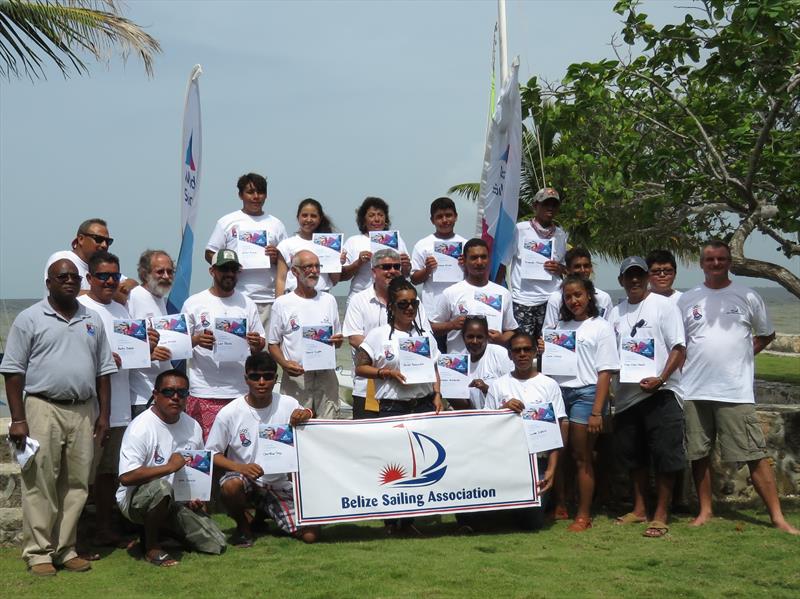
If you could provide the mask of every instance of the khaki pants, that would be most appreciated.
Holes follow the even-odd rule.
[[[335,372],[331,370],[310,371],[301,376],[291,377],[284,371],[282,376],[280,392],[296,399],[303,407],[313,410],[315,418],[337,419],[339,414],[339,390],[338,379]]]
[[[89,478],[93,460],[93,422],[95,413],[94,400],[80,404],[55,404],[29,395],[24,402],[30,437],[39,442],[40,447],[31,464],[22,472],[23,544],[23,558],[29,566],[46,563],[63,563],[77,556],[75,549],[78,520],[87,498]]]
[[[256,305],[262,325],[263,325],[265,332],[269,330],[268,329],[272,308],[273,303],[257,303]]]

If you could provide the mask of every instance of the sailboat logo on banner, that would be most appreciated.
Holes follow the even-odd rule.
[[[380,484],[395,487],[418,487],[429,486],[440,481],[447,470],[446,460],[446,450],[439,442],[427,435],[409,430],[404,424],[399,424],[393,428],[402,428],[406,430],[409,442],[411,457],[411,471],[410,475],[404,466],[394,463],[388,464],[382,468],[379,478]]]

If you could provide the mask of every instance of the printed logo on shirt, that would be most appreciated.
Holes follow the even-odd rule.
[[[725,310],[725,314],[730,314],[741,315],[742,313],[738,306],[733,306]]]
[[[458,302],[457,307],[459,315],[467,315],[469,314],[469,310],[465,302]]]
[[[86,327],[87,333],[88,335],[93,337],[95,335],[96,329],[94,325],[90,323],[86,323]]]
[[[200,315],[200,321],[201,325],[205,328],[211,327],[211,323],[209,319],[209,313],[207,312],[201,312]]]
[[[231,228],[230,233],[232,237],[232,238],[237,239],[238,237],[238,230],[236,226],[235,225]]]
[[[289,324],[291,331],[296,331],[300,329],[299,319],[297,315],[292,315],[289,320]]]
[[[158,465],[162,464],[165,460],[163,456],[164,455],[161,455],[159,446],[157,445],[154,451],[153,459],[154,463]]]
[[[383,353],[386,360],[390,361],[395,359],[395,356],[393,352],[393,346],[390,344],[386,344],[383,349]]]
[[[252,441],[249,437],[249,432],[247,428],[239,429],[239,438],[241,443],[243,447],[247,447],[251,445]]]
[[[692,316],[694,320],[699,320],[703,317],[699,304],[697,304],[692,307],[691,312],[692,310]]]

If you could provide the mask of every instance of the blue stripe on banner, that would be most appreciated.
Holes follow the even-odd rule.
[[[193,232],[189,224],[185,227],[178,258],[173,286],[167,301],[169,314],[176,314],[180,311],[184,303],[189,296],[192,270],[193,239]]]
[[[497,226],[494,236],[494,242],[492,247],[491,268],[491,275],[490,280],[494,281],[501,263],[513,241],[515,222],[501,207]]]

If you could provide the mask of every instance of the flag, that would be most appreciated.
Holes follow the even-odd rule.
[[[200,182],[202,147],[201,114],[198,79],[202,72],[200,65],[195,65],[190,76],[186,95],[182,134],[181,169],[181,230],[182,238],[173,287],[168,299],[169,313],[178,313],[189,295],[191,279],[194,235],[194,229],[198,207],[198,195]]]
[[[491,278],[494,279],[501,264],[508,264],[513,254],[513,237],[518,211],[521,164],[521,133],[522,129],[521,106],[518,82],[519,60],[515,59],[507,79],[503,84],[487,134],[486,147],[478,203],[478,213],[480,236],[489,244],[491,260]]]

